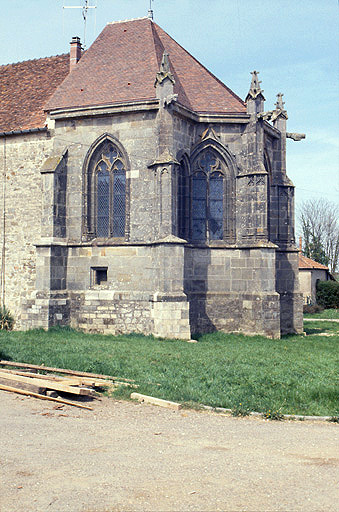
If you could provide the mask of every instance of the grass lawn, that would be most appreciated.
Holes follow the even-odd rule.
[[[304,314],[304,318],[306,319],[309,318],[313,318],[332,319],[338,319],[339,321],[339,309],[325,309],[319,313],[309,314],[310,313]]]
[[[91,335],[68,329],[35,330],[26,332],[0,332],[0,358],[5,359],[49,366],[68,368],[134,379],[139,386],[138,392],[166,399],[186,403],[190,405],[201,404],[230,408],[242,412],[249,410],[262,412],[279,411],[283,414],[338,415],[337,384],[339,325],[332,322],[306,322],[305,329],[309,336],[287,336],[279,340],[271,340],[263,337],[216,333],[200,336],[198,344],[191,344],[176,340],[162,340],[135,334],[117,336]],[[317,335],[320,333],[338,333],[333,336]],[[128,389],[120,391],[120,396],[127,396]]]

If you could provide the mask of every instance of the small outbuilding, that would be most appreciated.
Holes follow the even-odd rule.
[[[319,280],[324,281],[330,280],[334,280],[334,279],[330,272],[328,267],[313,260],[299,253],[299,277],[300,289],[303,295],[304,304],[312,304],[316,303],[316,285]]]

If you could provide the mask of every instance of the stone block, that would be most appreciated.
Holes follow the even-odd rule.
[[[132,393],[131,395],[131,399],[134,399],[143,402],[175,410],[179,410],[182,406],[178,403],[165,400],[140,394],[141,393]]]

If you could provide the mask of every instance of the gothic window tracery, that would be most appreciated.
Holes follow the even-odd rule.
[[[207,240],[222,240],[225,238],[227,225],[226,210],[225,206],[227,194],[226,179],[226,165],[215,150],[209,148],[200,152],[193,162],[191,181],[192,192],[191,205],[191,235],[192,241]]]
[[[92,237],[105,238],[122,238],[125,236],[126,214],[126,161],[122,152],[110,139],[105,139],[94,151],[89,161],[87,177],[87,234]]]

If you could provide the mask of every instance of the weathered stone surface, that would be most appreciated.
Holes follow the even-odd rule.
[[[2,178],[6,185],[0,187],[0,212],[5,211],[5,234],[1,226],[1,243],[6,245],[2,263],[6,304],[14,315],[17,329],[68,324],[87,331],[117,334],[132,332],[189,340],[194,332],[209,332],[217,329],[227,332],[258,333],[277,338],[283,333],[302,332],[302,308],[298,279],[298,254],[294,246],[294,209],[293,186],[286,176],[286,120],[280,112],[273,127],[256,114],[263,111],[263,95],[248,96],[248,115],[215,118],[181,109],[176,98],[166,101],[173,92],[173,82],[167,77],[158,87],[159,104],[143,107],[139,104],[105,115],[94,109],[85,115],[75,112],[56,113],[53,132],[1,138],[0,157],[3,163],[6,152],[6,168]],[[190,175],[199,155],[204,151],[219,155],[225,175],[224,216],[224,240],[191,241],[187,229],[187,242],[179,233],[179,162],[186,161]],[[108,136],[120,146],[126,161],[126,236],[118,239],[97,239],[88,232],[85,213],[95,201],[86,187],[87,170],[96,142]],[[106,279],[96,282],[101,271]]]

